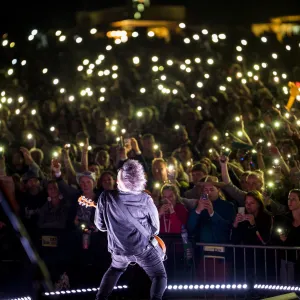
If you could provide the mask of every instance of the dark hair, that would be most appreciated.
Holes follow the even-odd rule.
[[[300,201],[300,189],[293,189],[289,191],[289,194],[292,193],[298,194],[297,195]]]
[[[194,172],[200,171],[204,173],[205,175],[209,175],[208,174],[207,166],[205,164],[201,163],[198,163],[194,165],[193,166],[191,171]]]
[[[99,179],[100,184],[101,183],[103,179],[104,176],[107,175],[111,176],[114,180],[116,180],[116,176],[113,172],[109,171],[103,171],[105,172],[101,173],[101,175]]]
[[[245,196],[245,200],[247,196],[248,198],[248,196],[253,198],[259,205],[259,213],[263,212],[264,210],[265,212],[265,206],[263,196],[259,191],[256,190],[248,192]]]
[[[162,193],[166,190],[170,190],[174,193],[176,198],[176,202],[179,202],[180,198],[180,193],[179,189],[176,185],[167,183],[168,184],[164,184],[161,189],[160,194],[162,198]]]
[[[49,185],[52,184],[56,185],[58,188],[58,184],[56,180],[52,179],[53,180],[49,180],[47,183],[47,187],[46,187],[47,189]]]

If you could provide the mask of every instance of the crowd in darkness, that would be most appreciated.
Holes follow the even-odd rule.
[[[64,280],[59,280],[56,289],[68,287],[66,266],[72,265],[82,251],[92,251],[97,262],[107,258],[106,237],[94,225],[94,207],[86,207],[78,205],[78,198],[82,196],[96,202],[103,191],[116,189],[116,172],[127,159],[136,159],[143,165],[147,178],[147,190],[158,208],[161,234],[181,234],[183,227],[199,243],[287,246],[300,246],[300,158],[298,150],[300,143],[300,115],[297,101],[289,112],[285,107],[291,93],[287,83],[300,80],[299,63],[299,36],[285,37],[280,43],[272,33],[257,38],[250,32],[216,32],[203,28],[197,31],[187,27],[167,40],[159,38],[152,31],[138,30],[120,39],[113,40],[96,34],[53,31],[43,33],[36,31],[26,38],[6,34],[2,36],[0,54],[1,67],[0,93],[0,185],[13,211],[22,221],[38,251],[47,265],[55,282],[62,273]],[[6,215],[0,211],[0,250],[4,258],[16,252],[14,234]],[[298,268],[298,261],[290,257],[288,261]]]

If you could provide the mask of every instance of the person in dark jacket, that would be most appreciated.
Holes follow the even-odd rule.
[[[159,221],[158,212],[151,197],[143,191],[146,185],[146,181],[143,167],[137,160],[127,160],[119,171],[117,181],[118,187],[118,191],[104,191],[99,198],[95,215],[95,224],[100,231],[107,231],[108,237],[108,249],[112,257],[112,264],[103,277],[96,299],[107,299],[120,277],[125,271],[131,262],[138,263],[145,271],[152,281],[151,294],[151,299],[161,299],[166,288],[167,282],[167,275],[162,260],[162,251],[159,246],[154,243],[152,237],[159,233]],[[126,210],[128,208],[128,213],[144,227],[148,233],[148,237],[144,236],[127,217],[123,210],[118,207],[122,204]]]

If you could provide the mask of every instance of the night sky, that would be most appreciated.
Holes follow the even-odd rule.
[[[19,7],[14,0],[1,3],[0,18],[0,32],[7,30],[19,30],[21,24],[23,29],[27,27],[30,28],[38,26],[56,28],[60,26],[64,26],[69,27],[75,24],[74,15],[75,11],[99,9],[114,6],[124,6],[132,0],[75,0],[71,1],[61,0],[43,1],[30,0],[21,2]],[[159,4],[184,4],[188,9],[190,16],[199,23],[240,24],[249,24],[253,22],[265,22],[272,16],[276,16],[292,14],[296,14],[300,15],[300,0],[294,0],[277,1],[271,0],[256,0],[240,1],[234,0],[230,1],[218,0],[213,1],[191,0],[151,0],[152,5]]]

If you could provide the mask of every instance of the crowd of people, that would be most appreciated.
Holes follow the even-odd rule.
[[[143,29],[128,33],[117,39],[95,37],[96,29],[80,35],[61,30],[44,33],[33,30],[27,41],[22,37],[3,35],[1,51],[0,112],[0,184],[15,214],[21,219],[55,280],[66,270],[56,267],[74,259],[69,250],[77,247],[84,251],[92,247],[95,240],[100,239],[102,247],[94,250],[99,261],[107,256],[105,234],[98,232],[94,224],[95,208],[91,205],[78,205],[78,199],[82,196],[96,203],[102,191],[116,189],[116,173],[127,159],[135,159],[141,163],[147,176],[147,189],[158,209],[160,220],[160,232],[164,234],[181,234],[184,227],[199,243],[289,246],[300,246],[300,160],[298,149],[300,142],[300,117],[297,101],[289,112],[285,107],[289,97],[288,81],[299,81],[299,39],[295,36],[287,37],[280,43],[272,33],[258,38],[249,32],[215,33],[203,28],[196,30],[180,23],[181,32],[172,35],[168,41],[155,36],[155,32]],[[1,210],[0,221],[2,253],[11,248],[11,229],[6,215]],[[59,281],[58,290],[69,284],[65,282]]]

